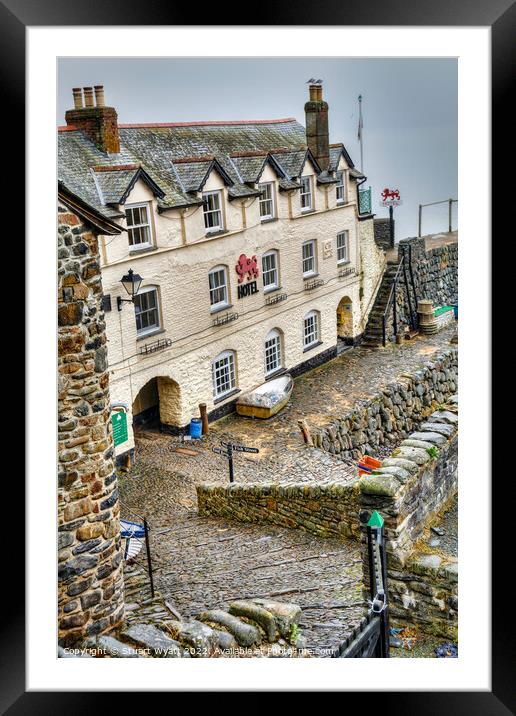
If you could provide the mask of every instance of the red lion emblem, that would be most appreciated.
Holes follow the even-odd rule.
[[[384,201],[385,201],[390,198],[390,199],[395,200],[400,200],[400,194],[398,189],[391,190],[385,187],[381,194],[383,202]]]
[[[242,283],[246,274],[247,274],[247,280],[252,280],[258,278],[259,274],[257,259],[255,255],[248,259],[245,254],[241,254],[235,268],[236,271],[239,276],[238,283]]]

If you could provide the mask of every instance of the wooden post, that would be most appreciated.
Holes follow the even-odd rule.
[[[302,420],[298,420],[298,426],[300,427],[303,437],[305,445],[306,444],[313,446],[313,442],[310,431],[308,425],[304,419],[300,419]]]
[[[452,231],[452,201],[453,201],[450,197],[449,202],[449,210],[448,215],[449,213],[448,222],[448,232],[451,233]]]
[[[422,233],[422,210],[423,206],[419,203],[418,220],[418,237],[421,237]]]
[[[209,432],[209,424],[206,403],[200,403],[199,406],[200,415],[202,423],[202,435],[207,435]]]

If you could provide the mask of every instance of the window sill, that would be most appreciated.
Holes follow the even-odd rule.
[[[310,213],[315,213],[315,208],[311,208],[309,209],[301,209],[301,215],[312,214]]]
[[[287,369],[282,367],[281,367],[270,373],[266,374],[265,379],[266,382],[281,376],[287,373]]]
[[[205,235],[206,237],[207,238],[211,238],[229,233],[228,230],[224,229],[220,229],[212,231],[207,231]]]
[[[216,405],[220,403],[223,402],[229,398],[232,397],[241,392],[241,389],[237,388],[236,388],[223,395],[213,399],[213,404]]]
[[[137,335],[136,341],[142,341],[147,339],[150,337],[161,334],[166,333],[166,329],[158,328],[160,329],[153,330],[141,335]]]
[[[275,287],[265,288],[263,289],[263,293],[264,295],[268,295],[281,290],[282,287],[280,286],[273,286]]]
[[[319,277],[319,272],[314,272],[310,273],[303,273],[303,280],[312,279],[317,277],[318,275]]]
[[[337,266],[341,267],[344,266],[351,264],[351,260],[342,260],[337,262]]]
[[[144,246],[146,247],[137,248],[133,248],[129,250],[129,256],[136,256],[142,254],[151,252],[156,251],[158,247],[156,246]]]
[[[213,315],[229,309],[233,308],[233,304],[228,304],[230,303],[215,307],[210,309],[210,314]]]
[[[305,353],[310,351],[319,346],[323,344],[323,341],[318,341],[314,343],[307,346],[303,349],[303,353]]]
[[[270,217],[261,219],[262,224],[274,222],[278,221],[278,218],[276,217]]]

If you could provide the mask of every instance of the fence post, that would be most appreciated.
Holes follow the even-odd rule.
[[[448,225],[449,223],[448,232],[451,233],[452,231],[452,201],[453,201],[450,197],[449,202],[449,217]]]
[[[423,206],[419,203],[418,214],[418,237],[421,237],[422,227],[422,210]]]
[[[145,538],[147,557],[148,565],[150,581],[151,593],[153,599],[155,594],[154,589],[152,566],[150,549],[149,536],[149,530],[147,520],[145,517],[143,521],[144,523]]]
[[[376,656],[380,658],[389,658],[389,630],[386,557],[384,521],[382,517],[377,511],[373,511],[367,525],[367,538],[370,572],[370,588],[371,600],[383,599],[383,608],[380,613],[380,637],[376,652]]]

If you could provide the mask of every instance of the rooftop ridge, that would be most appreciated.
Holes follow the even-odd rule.
[[[196,163],[209,162],[215,160],[215,155],[199,155],[195,156],[181,157],[175,158],[175,157],[171,159],[172,163],[178,164],[191,163]]]
[[[140,165],[132,163],[133,164],[117,165],[100,165],[92,167],[95,172],[105,172],[122,171],[135,170],[140,168]]]
[[[296,118],[292,117],[284,118],[260,120],[244,120],[212,121],[173,122],[155,123],[119,123],[118,127],[122,129],[139,128],[193,127],[196,126],[227,126],[250,125],[275,124],[290,122],[297,122]],[[58,127],[58,131],[74,131],[78,129],[75,125],[62,125]]]

